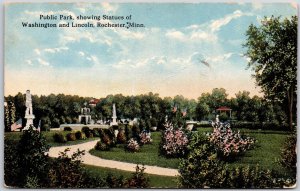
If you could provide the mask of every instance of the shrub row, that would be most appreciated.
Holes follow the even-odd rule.
[[[264,130],[273,130],[288,131],[290,130],[288,125],[286,124],[279,124],[271,122],[262,122],[264,123],[256,122],[231,122],[231,128],[241,129],[243,128],[255,130],[259,129]]]
[[[99,129],[96,129],[90,130],[89,127],[85,127],[87,126],[83,127],[81,131],[72,132],[68,133],[65,137],[64,134],[62,132],[58,132],[53,135],[54,142],[63,143],[67,143],[65,142],[70,141],[83,140],[87,138],[99,137]],[[69,127],[65,127],[64,130],[65,131],[71,131],[73,130]]]

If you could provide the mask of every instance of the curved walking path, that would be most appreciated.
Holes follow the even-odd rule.
[[[66,148],[70,148],[70,152],[68,152],[69,157],[72,153],[77,151],[77,149],[84,150],[85,150],[85,155],[82,156],[82,163],[90,165],[103,167],[112,168],[116,168],[116,169],[128,171],[135,172],[135,170],[136,164],[130,163],[111,160],[104,159],[94,156],[89,153],[90,150],[94,148],[94,147],[98,141],[99,140],[95,140],[93,141],[87,142],[80,144],[55,147],[51,147],[48,153],[50,157],[58,157],[59,153],[65,150]],[[175,176],[179,175],[178,170],[174,169],[152,166],[145,165],[145,173],[158,175],[171,176]]]

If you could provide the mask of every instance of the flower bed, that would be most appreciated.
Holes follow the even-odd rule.
[[[164,132],[162,138],[162,144],[161,148],[162,154],[163,154],[170,157],[178,157],[183,156],[186,154],[187,150],[187,146],[189,142],[188,138],[186,134],[181,128],[177,129],[173,129],[173,127],[168,127]]]
[[[209,135],[209,139],[211,143],[215,146],[220,157],[228,158],[233,157],[242,153],[249,149],[254,145],[255,141],[255,139],[253,138],[241,135],[239,132],[232,131],[231,127],[230,129],[230,124],[217,123],[213,123],[213,132]]]

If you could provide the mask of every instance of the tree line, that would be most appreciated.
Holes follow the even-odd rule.
[[[120,119],[131,119],[138,118],[146,121],[153,120],[160,128],[166,120],[166,116],[170,117],[174,115],[174,110],[179,111],[185,120],[214,120],[218,113],[221,120],[232,120],[254,122],[275,122],[280,124],[288,122],[287,113],[282,105],[257,96],[250,97],[250,92],[242,91],[236,93],[234,97],[229,98],[224,88],[215,88],[209,93],[202,93],[198,99],[188,99],[180,95],[173,97],[166,97],[162,98],[157,94],[151,93],[132,96],[125,96],[121,94],[111,95],[101,98],[94,108],[88,105],[86,106],[91,108],[91,115],[94,120],[107,120],[112,118],[112,104],[116,104],[117,117]],[[61,124],[78,123],[78,116],[86,103],[88,103],[93,97],[82,97],[75,95],[51,94],[47,96],[43,95],[39,96],[32,94],[33,112],[35,116],[35,125],[37,125],[40,119],[44,129],[51,128],[57,128]],[[5,112],[6,129],[9,130],[12,123],[20,118],[24,118],[26,108],[25,103],[25,94],[19,93],[17,95],[4,97],[7,104]],[[228,112],[219,112],[215,110],[223,105],[232,109],[232,115],[230,119]],[[6,119],[13,116],[13,120]],[[10,116],[9,113],[15,113]],[[12,121],[9,123],[6,121]]]

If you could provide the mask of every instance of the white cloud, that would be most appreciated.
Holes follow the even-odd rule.
[[[166,34],[167,37],[175,39],[182,41],[186,40],[186,38],[185,36],[182,32],[178,31],[174,31],[176,30],[172,31],[168,31]]]
[[[67,47],[60,47],[58,48],[48,48],[44,49],[45,52],[50,53],[54,53],[61,52],[63,50],[69,50],[69,48]]]
[[[200,31],[195,31],[191,33],[191,40],[195,40],[210,41],[217,41],[217,36],[215,34],[199,30]]]
[[[26,62],[25,60],[26,64],[30,65],[34,65],[33,64],[31,60],[26,60]]]
[[[38,63],[41,65],[45,66],[49,66],[50,65],[49,62],[46,61],[41,59],[42,58],[37,58]]]
[[[80,51],[77,53],[81,56],[84,56],[86,54],[84,52]]]
[[[41,55],[41,51],[38,49],[34,49],[34,51],[37,55]]]
[[[244,15],[246,15],[246,14],[241,12],[240,10],[237,10],[235,11],[231,14],[227,15],[223,18],[211,21],[211,22],[210,26],[209,26],[212,32],[214,32],[220,30],[221,27],[226,25],[232,20],[240,17]]]
[[[167,58],[163,56],[159,57],[153,56],[155,57],[147,58],[146,58],[138,60],[132,61],[134,60],[128,59],[122,60],[112,66],[113,67],[118,69],[131,68],[138,69],[136,68],[142,69],[140,68],[151,67],[157,65],[162,65],[167,63]]]
[[[227,60],[234,54],[230,52],[228,53],[223,54],[219,55],[216,55],[208,57],[206,60],[211,63],[211,62],[214,63],[218,63],[227,61]]]

